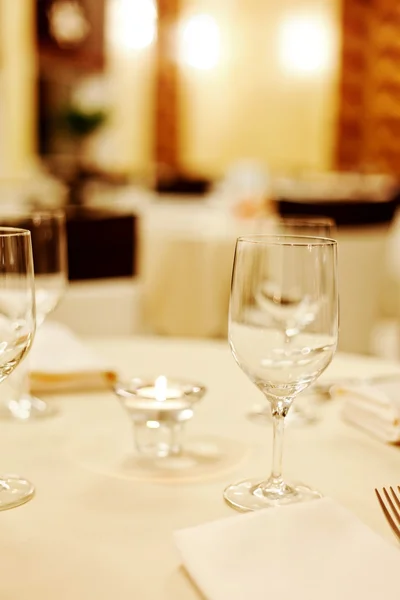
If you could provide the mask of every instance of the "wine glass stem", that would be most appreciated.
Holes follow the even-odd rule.
[[[15,390],[16,394],[15,400],[18,401],[24,396],[29,396],[30,392],[30,388],[29,365],[28,358],[25,358],[18,366],[16,370],[12,373],[11,378],[12,385]]]
[[[171,453],[174,455],[179,455],[182,450],[182,425],[179,423],[175,423],[171,428]]]
[[[283,411],[281,407],[272,405],[273,429],[273,451],[272,470],[270,479],[276,484],[280,484],[283,482],[282,477],[282,464],[283,448],[284,426],[285,423]]]

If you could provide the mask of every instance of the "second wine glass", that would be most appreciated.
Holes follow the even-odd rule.
[[[31,239],[29,231],[23,229],[0,227],[0,382],[4,381],[22,361],[26,361],[26,355],[30,349],[34,338],[36,322],[35,317],[35,294]],[[34,496],[34,486],[26,479],[17,475],[0,475],[0,511],[16,507],[29,501]]]
[[[32,243],[35,278],[36,308],[36,325],[38,329],[50,313],[54,311],[65,292],[68,281],[67,254],[65,216],[64,211],[41,211],[25,212],[21,210],[14,213],[8,213],[0,217],[1,224],[8,226],[18,226],[30,231]],[[38,398],[30,394],[29,371],[28,361],[24,361],[13,374],[9,381],[10,385],[14,392],[12,397],[8,398],[0,413],[4,416],[26,421],[34,418],[50,416],[55,412],[54,408],[42,399]]]
[[[244,511],[311,499],[320,496],[318,492],[302,484],[289,484],[282,478],[282,458],[284,423],[294,399],[317,379],[330,363],[336,350],[338,335],[337,244],[333,239],[310,237],[280,236],[256,236],[242,237],[237,241],[233,269],[229,316],[229,342],[234,357],[239,366],[263,394],[270,406],[273,422],[273,460],[271,476],[266,480],[250,479],[229,486],[224,493],[225,500],[234,507]]]

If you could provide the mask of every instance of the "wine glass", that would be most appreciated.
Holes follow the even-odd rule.
[[[36,326],[40,327],[46,318],[56,307],[65,292],[68,283],[66,233],[65,226],[65,216],[63,211],[40,211],[26,212],[22,211],[5,214],[0,217],[0,224],[16,224],[30,231],[31,235],[35,273],[36,307]],[[25,360],[10,379],[10,385],[14,390],[13,397],[7,399],[6,403],[2,406],[1,415],[25,421],[34,418],[51,416],[56,410],[43,400],[30,395],[29,378],[29,364]]]
[[[314,215],[289,215],[285,217],[274,217],[259,220],[256,233],[279,235],[287,235],[306,236],[334,238],[336,224],[332,218]],[[309,407],[306,408],[294,403],[287,417],[287,423],[303,425],[316,422],[316,412]],[[262,424],[271,423],[271,411],[265,402],[262,404],[255,404],[249,412],[248,417],[253,421]]]
[[[264,395],[270,406],[273,422],[273,459],[271,476],[265,481],[250,479],[229,486],[224,492],[224,499],[234,507],[245,511],[311,499],[320,496],[319,492],[301,484],[289,484],[284,481],[281,469],[285,418],[296,396],[317,380],[332,360],[337,347],[338,329],[337,246],[336,240],[315,237],[254,235],[238,239],[236,244],[229,311],[229,342],[234,358],[243,371]]]
[[[30,232],[23,229],[0,227],[0,382],[5,380],[25,357],[31,346],[35,332],[35,294],[31,239]],[[16,475],[2,475],[0,479],[0,510],[16,507],[30,500],[34,494],[34,487],[29,481]]]

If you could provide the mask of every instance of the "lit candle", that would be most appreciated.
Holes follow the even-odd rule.
[[[186,409],[190,404],[189,400],[182,389],[175,386],[168,382],[167,378],[161,374],[155,381],[153,385],[146,385],[137,388],[135,397],[128,397],[123,400],[126,408],[130,409],[160,412],[176,411]]]
[[[203,396],[204,390],[202,386],[195,384],[190,384],[167,379],[163,374],[153,381],[139,380],[133,380],[134,385],[130,386],[129,381],[126,387],[119,385],[117,389],[117,394],[125,408],[133,419],[143,420],[145,418],[153,420],[161,419],[178,418],[178,420],[185,420],[191,417],[193,413],[191,405]]]
[[[180,398],[184,395],[182,390],[168,385],[167,378],[161,374],[155,381],[153,386],[147,386],[138,388],[138,395],[143,398],[153,399],[159,402],[163,402],[169,400]]]

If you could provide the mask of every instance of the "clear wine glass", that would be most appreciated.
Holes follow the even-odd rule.
[[[35,332],[35,294],[31,239],[29,231],[13,228],[0,227],[0,382],[5,380],[25,357],[31,347]],[[29,481],[16,475],[2,475],[0,479],[0,510],[16,507],[30,500],[34,494],[34,487]]]
[[[313,215],[289,215],[285,217],[273,217],[259,220],[256,233],[260,234],[310,236],[317,237],[334,238],[336,225],[334,220],[328,217]],[[299,425],[305,425],[313,423],[317,420],[316,412],[310,406],[306,407],[296,403],[292,407],[286,419],[287,423]],[[253,406],[247,415],[249,419],[260,424],[270,424],[272,419],[270,409],[266,402]]]
[[[320,496],[319,492],[301,484],[289,484],[283,479],[281,470],[285,418],[296,396],[317,380],[332,360],[337,346],[338,330],[337,241],[327,238],[292,236],[270,236],[254,235],[238,239],[236,244],[229,311],[229,342],[234,358],[243,371],[264,395],[270,406],[273,422],[273,459],[271,476],[265,481],[250,479],[229,486],[224,493],[225,500],[234,507],[244,511],[306,500]]]
[[[48,315],[55,309],[66,290],[68,279],[65,215],[62,210],[55,211],[35,211],[27,213],[23,211],[5,214],[0,217],[0,223],[8,225],[18,225],[30,231],[31,235],[35,275],[36,305],[36,326],[40,327]],[[51,416],[55,412],[55,408],[43,400],[30,395],[29,372],[28,360],[23,362],[10,379],[10,385],[14,392],[13,397],[8,398],[2,407],[1,416],[14,418],[26,421],[34,418]]]

